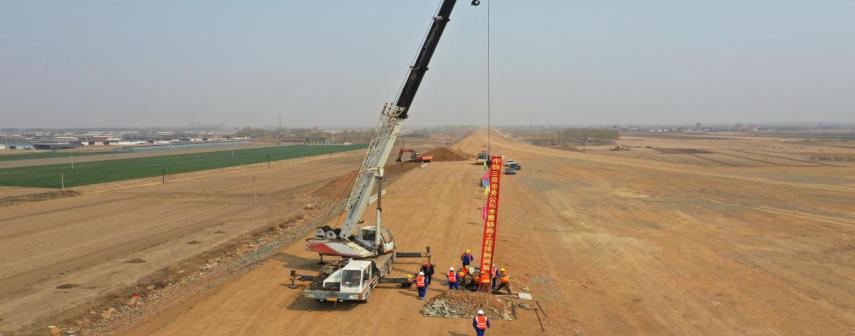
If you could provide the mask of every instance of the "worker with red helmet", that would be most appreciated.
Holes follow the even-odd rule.
[[[427,264],[422,265],[420,269],[421,273],[423,271],[426,278],[426,283],[429,287],[432,281],[432,277],[434,273],[434,269],[435,265],[430,263],[425,263]]]
[[[418,276],[415,279],[417,290],[418,290],[419,300],[424,300],[426,294],[427,286],[426,278],[424,272],[419,272]]]
[[[484,315],[484,310],[478,310],[476,315],[473,319],[472,324],[478,336],[484,336],[487,329],[491,327],[489,319]]]
[[[456,273],[454,267],[450,267],[447,276],[448,278],[449,290],[455,289],[459,290],[460,289],[459,284],[458,273]]]

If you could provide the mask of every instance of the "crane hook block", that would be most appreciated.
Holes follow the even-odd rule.
[[[472,0],[471,4],[472,6],[476,6],[480,5],[480,1],[478,0]]]

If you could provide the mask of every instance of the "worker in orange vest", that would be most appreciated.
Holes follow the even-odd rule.
[[[484,310],[478,310],[476,315],[473,319],[472,325],[476,332],[477,336],[484,336],[487,329],[491,327],[489,319],[484,315]]]
[[[419,274],[416,278],[416,286],[418,291],[419,299],[420,300],[424,300],[426,293],[427,287],[426,278],[424,272],[419,272]]]
[[[484,272],[480,272],[479,283],[478,291],[484,291],[488,293],[492,292],[491,284],[491,280],[489,271],[482,271]]]
[[[503,268],[500,269],[499,283],[498,287],[494,291],[497,292],[504,288],[505,289],[507,290],[508,296],[512,294],[510,286],[510,277],[506,270]]]
[[[447,275],[448,279],[449,286],[449,290],[455,289],[459,290],[460,289],[457,274],[454,269],[454,267],[450,267]]]

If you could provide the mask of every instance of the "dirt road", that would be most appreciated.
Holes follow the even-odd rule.
[[[780,169],[746,168],[741,170],[705,168],[621,157],[568,152],[516,143],[494,136],[494,149],[524,165],[519,175],[504,177],[496,261],[511,272],[515,291],[527,286],[546,311],[543,333],[533,312],[521,310],[517,321],[494,321],[492,335],[548,334],[566,335],[845,335],[855,329],[855,187],[824,182],[831,178],[855,175],[852,167]],[[316,256],[304,251],[302,244],[295,244],[251,272],[200,297],[189,299],[124,333],[135,335],[401,335],[472,335],[470,320],[421,317],[415,291],[388,286],[378,291],[367,304],[320,305],[302,298],[300,291],[282,287],[291,268],[307,272],[316,269]],[[464,162],[438,162],[410,172],[391,186],[384,202],[384,222],[391,227],[401,248],[415,250],[431,245],[439,270],[455,264],[462,249],[479,249],[481,194],[476,185],[482,171]],[[472,154],[481,149],[486,137],[482,131],[464,140],[459,146]],[[397,274],[418,270],[417,262],[397,266]],[[429,297],[445,290],[437,283],[429,290]]]
[[[81,196],[18,205],[0,208],[0,333],[14,329],[41,317],[55,315],[60,311],[108,292],[131,284],[150,273],[207,250],[247,232],[278,223],[299,213],[307,202],[304,192],[311,191],[330,179],[347,173],[360,163],[362,151],[274,162],[270,168],[263,164],[172,176],[164,186],[157,178],[85,187]]]

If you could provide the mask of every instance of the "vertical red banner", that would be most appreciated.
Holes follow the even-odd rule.
[[[490,158],[489,171],[489,189],[487,201],[485,207],[484,231],[483,234],[480,270],[489,272],[491,277],[493,276],[492,272],[493,258],[495,251],[499,201],[500,181],[503,165],[503,160],[501,156],[493,156]]]

